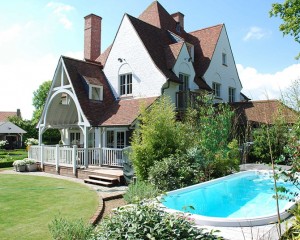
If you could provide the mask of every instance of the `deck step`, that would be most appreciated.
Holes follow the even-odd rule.
[[[104,180],[113,182],[114,181],[118,181],[118,178],[113,176],[110,177],[106,176],[93,175],[89,175],[90,180],[91,179]]]
[[[113,183],[111,182],[104,181],[92,179],[84,179],[85,184],[86,183],[90,183],[99,185],[103,185],[108,187],[113,186]]]

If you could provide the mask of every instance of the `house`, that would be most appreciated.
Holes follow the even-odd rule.
[[[0,114],[0,141],[2,140],[6,140],[8,144],[4,147],[8,149],[21,148],[23,143],[23,134],[27,132],[25,131],[19,127],[9,121],[9,117],[17,116],[21,118],[21,114],[20,109],[16,109],[18,110],[15,112],[7,112],[1,111]]]
[[[85,17],[84,40],[84,60],[73,59],[65,56],[60,57],[54,76],[49,94],[40,120],[38,124],[39,132],[39,146],[31,148],[30,156],[39,159],[44,163],[55,164],[57,172],[60,164],[72,165],[74,174],[76,167],[81,166],[89,167],[93,165],[123,166],[124,150],[129,144],[129,140],[139,114],[139,109],[141,105],[148,107],[162,94],[170,96],[178,111],[184,110],[195,97],[204,92],[213,92],[216,102],[238,102],[247,100],[246,96],[241,93],[242,85],[238,75],[233,55],[225,25],[221,24],[190,32],[185,32],[184,19],[184,13],[178,12],[170,15],[158,1],[155,1],[137,18],[125,13],[113,42],[106,50],[101,51],[101,17],[91,14]],[[42,136],[45,131],[50,128],[60,129],[63,147],[55,147],[43,146]]]

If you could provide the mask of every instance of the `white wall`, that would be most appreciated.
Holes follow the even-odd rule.
[[[211,88],[213,82],[217,82],[221,84],[221,100],[216,101],[228,102],[228,87],[232,87],[236,89],[235,101],[240,101],[240,94],[242,87],[237,71],[230,45],[228,37],[226,33],[225,26],[222,30],[213,56],[211,60],[210,66],[204,75],[204,79],[208,84]],[[227,66],[222,65],[222,55],[223,51],[227,56]]]
[[[133,76],[132,83],[133,81],[133,88],[132,93],[133,97],[148,97],[161,95],[161,89],[166,80],[165,76],[158,69],[153,62],[127,16],[126,14],[122,21],[118,32],[116,36],[111,50],[104,68],[104,72],[112,87],[115,96],[119,98],[119,73],[126,73],[132,72]],[[119,58],[126,60],[122,62],[118,61]]]
[[[173,68],[173,71],[178,77],[180,72],[186,75],[189,75],[189,89],[192,91],[199,88],[194,81],[195,77],[195,72],[194,68],[192,64],[192,61],[188,61],[188,60],[190,57],[186,44],[183,44],[182,48],[175,64]]]

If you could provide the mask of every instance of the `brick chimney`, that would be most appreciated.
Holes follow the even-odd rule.
[[[16,117],[21,117],[21,113],[20,109],[17,109],[16,115],[18,116]]]
[[[90,61],[94,61],[100,56],[101,50],[101,22],[102,18],[99,16],[93,14],[87,15],[89,16],[84,17],[85,21],[84,32],[84,56],[85,60]]]
[[[175,13],[171,15],[176,22],[178,22],[181,28],[184,29],[184,14],[180,13],[182,12],[179,12]]]

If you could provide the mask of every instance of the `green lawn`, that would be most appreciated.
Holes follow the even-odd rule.
[[[2,168],[11,167],[13,162],[16,160],[21,160],[28,157],[28,153],[25,149],[7,150],[0,149],[0,168]]]
[[[0,239],[20,239],[24,240],[28,239],[32,240],[37,239],[51,239],[48,229],[48,224],[53,220],[54,216],[60,215],[69,219],[77,219],[81,218],[87,222],[94,214],[98,206],[98,197],[96,193],[83,185],[69,181],[51,178],[35,176],[8,174],[0,174]]]

